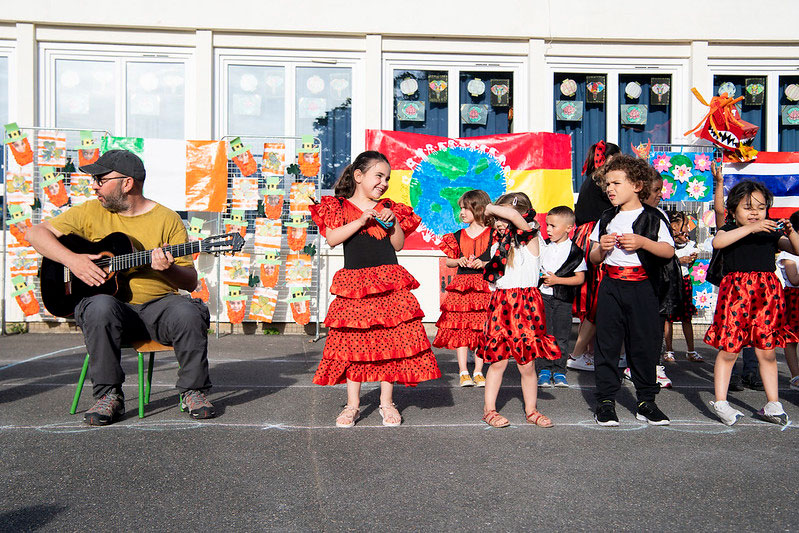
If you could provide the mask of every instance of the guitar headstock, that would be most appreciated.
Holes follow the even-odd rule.
[[[237,232],[233,232],[229,233],[212,236],[202,240],[200,251],[207,253],[231,253],[240,251],[243,247],[245,242],[243,237]]]

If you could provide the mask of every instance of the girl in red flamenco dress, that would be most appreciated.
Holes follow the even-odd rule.
[[[443,236],[440,247],[447,256],[446,263],[447,267],[459,267],[452,281],[446,288],[446,294],[441,306],[441,315],[436,324],[438,330],[432,346],[456,350],[461,387],[475,386],[485,387],[485,378],[482,372],[484,361],[475,355],[474,376],[470,376],[467,366],[468,350],[474,350],[484,342],[483,330],[487,317],[487,308],[491,295],[488,282],[483,279],[482,270],[490,258],[489,251],[493,233],[487,226],[484,211],[490,200],[488,194],[481,190],[471,190],[463,194],[457,203],[461,207],[460,218],[468,227]]]
[[[799,234],[788,220],[775,221],[768,218],[768,211],[772,204],[773,195],[763,184],[744,179],[730,190],[727,201],[728,223],[720,228],[713,240],[714,253],[707,275],[713,281],[721,279],[713,321],[705,336],[706,343],[719,349],[714,368],[715,401],[711,405],[722,422],[731,426],[744,415],[727,402],[727,393],[732,369],[741,349],[750,345],[754,347],[767,400],[766,406],[754,415],[765,421],[785,426],[790,422],[778,398],[778,371],[775,348],[785,346],[786,336],[791,340],[790,331],[786,328],[785,301],[782,286],[776,275],[775,255],[779,249],[796,254],[799,249]]]
[[[344,171],[334,186],[335,197],[322,197],[321,202],[310,207],[312,218],[331,247],[344,243],[344,267],[335,274],[329,291],[336,296],[329,306],[325,324],[329,328],[322,359],[313,379],[314,383],[321,385],[347,384],[347,404],[335,421],[337,427],[352,427],[360,416],[360,391],[362,382],[380,381],[380,397],[379,412],[385,426],[399,426],[403,420],[393,401],[393,387],[395,382],[413,386],[422,381],[435,379],[441,376],[421,319],[424,315],[411,291],[420,285],[407,270],[397,263],[396,251],[402,249],[406,235],[418,226],[420,219],[408,206],[381,198],[388,188],[390,166],[385,156],[377,151],[362,152]]]
[[[521,376],[521,385],[527,422],[540,427],[552,427],[552,421],[537,410],[537,378],[534,363],[535,358],[559,359],[561,355],[554,336],[546,334],[546,320],[543,300],[538,288],[541,265],[537,225],[534,220],[535,213],[526,194],[516,192],[503,195],[485,209],[486,215],[495,217],[494,227],[498,235],[498,242],[492,245],[492,257],[485,269],[485,279],[491,284],[492,294],[488,310],[489,317],[483,329],[487,340],[475,353],[490,364],[486,377],[484,413],[483,420],[492,427],[506,427],[511,423],[496,411],[496,401],[504,372],[511,357],[515,359]]]

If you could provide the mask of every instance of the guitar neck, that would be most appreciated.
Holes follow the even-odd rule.
[[[132,253],[115,256],[111,259],[109,272],[120,271],[145,265],[151,264],[152,250],[140,251]],[[162,247],[165,252],[171,253],[173,257],[179,257],[189,255],[200,252],[201,248],[201,241],[192,241],[174,245],[166,245]]]

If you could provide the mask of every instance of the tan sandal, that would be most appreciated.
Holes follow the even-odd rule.
[[[534,424],[539,427],[546,428],[553,427],[552,421],[546,416],[542,414],[536,410],[526,416],[528,423]]]
[[[395,404],[385,405],[387,406],[381,405],[379,407],[379,412],[381,417],[383,421],[383,425],[389,427],[395,427],[400,426],[402,422],[402,418],[400,413],[396,408]]]
[[[343,428],[349,428],[354,426],[356,421],[360,418],[360,412],[358,408],[352,406],[346,405],[336,420],[336,427]]]
[[[484,414],[482,420],[486,422],[490,426],[495,428],[499,428],[506,427],[510,425],[510,421],[501,415],[495,410],[491,410]]]

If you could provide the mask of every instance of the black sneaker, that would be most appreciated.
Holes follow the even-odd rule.
[[[728,389],[731,391],[737,391],[735,392],[743,391],[744,389],[741,376],[733,373],[730,378],[730,381]]]
[[[595,412],[594,418],[598,425],[603,426],[614,427],[619,426],[619,420],[615,410],[615,403],[611,400],[602,400],[599,404]]]
[[[181,408],[185,410],[187,409],[191,417],[197,419],[204,419],[213,418],[215,414],[214,408],[203,392],[199,390],[190,390],[181,394]]]
[[[124,403],[124,396],[119,393],[107,393],[98,399],[92,408],[89,409],[84,415],[84,422],[89,425],[94,426],[103,426],[108,425],[120,419],[125,412]]]
[[[764,391],[764,387],[761,378],[757,372],[752,372],[747,374],[742,377],[742,382],[744,386],[754,390],[760,391]]]
[[[654,401],[643,401],[638,403],[636,417],[638,420],[647,422],[651,425],[670,425],[670,420],[657,406]]]

